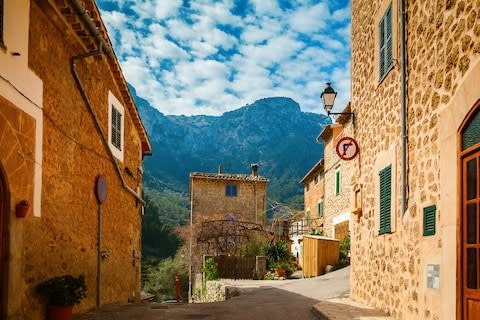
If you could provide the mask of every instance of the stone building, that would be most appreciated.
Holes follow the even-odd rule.
[[[402,11],[402,0],[352,0],[352,110],[355,115],[355,135],[360,147],[358,183],[363,196],[361,219],[353,221],[351,297],[390,313],[396,319],[478,319],[480,314],[479,237],[479,194],[480,92],[480,1],[407,1]]]
[[[300,182],[304,185],[304,220],[307,227],[312,226],[312,228],[317,228],[316,231],[323,232],[324,212],[324,160],[320,159],[307,173]]]
[[[190,191],[192,222],[196,224],[206,221],[215,220],[232,219],[240,221],[252,222],[264,226],[265,224],[266,198],[267,184],[268,180],[264,177],[258,175],[258,165],[252,165],[252,174],[208,173],[200,173],[196,172],[190,173]]]
[[[68,274],[85,276],[89,295],[75,310],[82,311],[100,304],[138,300],[140,291],[140,232],[142,208],[141,189],[143,156],[150,152],[151,146],[116,59],[94,0],[75,1],[25,0],[2,0],[0,14],[0,319],[45,319],[46,301],[35,293],[36,284],[52,277]],[[99,205],[94,192],[98,176],[103,176],[106,183],[106,200],[102,206],[103,213],[99,217]],[[20,217],[19,205],[22,201],[30,204],[26,217]],[[95,52],[102,43],[102,53]]]
[[[323,229],[324,236],[341,240],[349,233],[352,208],[352,199],[354,192],[354,185],[352,185],[352,178],[355,174],[355,169],[358,162],[358,156],[350,160],[345,160],[340,158],[336,150],[338,142],[345,137],[353,137],[353,133],[352,118],[347,113],[338,117],[334,124],[327,125],[322,131],[317,138],[318,142],[323,144],[324,148],[323,170],[324,174],[324,197],[322,203],[324,212]],[[342,112],[346,113],[350,112],[350,103]]]

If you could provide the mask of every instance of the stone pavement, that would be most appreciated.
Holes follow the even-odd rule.
[[[356,302],[348,298],[339,298],[335,299],[331,299],[319,302],[312,307],[313,313],[321,320],[348,320],[352,319],[359,320],[388,320],[393,319],[383,312]]]
[[[109,305],[81,314],[75,314],[73,320],[179,320],[183,319],[226,320],[253,320],[257,319],[266,320],[297,320],[305,320],[328,319],[337,320],[352,319],[385,320],[390,318],[375,310],[354,302],[348,299],[350,267],[319,277],[304,279],[277,281],[259,281],[249,280],[225,281],[227,285],[236,287],[240,295],[225,301],[213,303],[193,304],[139,304]]]

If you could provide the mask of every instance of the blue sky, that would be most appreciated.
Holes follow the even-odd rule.
[[[165,114],[199,114],[218,115],[266,97],[279,96],[289,97],[298,102],[304,111],[323,113],[323,108],[319,96],[327,82],[332,82],[332,86],[338,93],[334,108],[337,112],[344,108],[350,97],[350,0],[328,1],[290,0],[102,0],[96,0],[126,78],[136,89],[138,94]]]

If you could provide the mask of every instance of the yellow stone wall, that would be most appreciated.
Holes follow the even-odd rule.
[[[203,221],[224,219],[226,215],[231,214],[236,215],[240,221],[247,221],[265,225],[266,193],[266,181],[260,181],[230,180],[219,179],[191,178],[190,185],[190,190],[193,201],[192,207],[193,223],[196,224]],[[233,197],[225,196],[225,186],[228,184],[237,184],[237,196]]]
[[[334,218],[341,216],[345,219],[350,220],[351,202],[353,190],[352,177],[355,173],[358,157],[348,161],[340,159],[336,152],[336,145],[340,138],[347,136],[354,137],[350,119],[344,126],[339,124],[333,125],[332,133],[324,140],[324,154],[325,174],[324,178],[325,190],[324,213],[325,217],[324,228],[325,236],[334,238]],[[336,169],[340,169],[340,193],[336,196],[335,183]]]
[[[355,135],[361,147],[358,182],[362,184],[363,200],[363,215],[359,222],[354,221],[351,245],[352,264],[351,293],[352,298],[389,312],[395,319],[456,319],[456,295],[457,256],[456,249],[457,197],[457,131],[466,114],[479,98],[478,83],[480,76],[480,1],[407,1],[407,14],[408,132],[408,197],[407,212],[401,212],[400,115],[400,78],[399,57],[395,53],[399,51],[398,33],[394,35],[394,67],[381,82],[378,78],[377,31],[379,19],[389,1],[352,0],[352,110],[355,114]],[[378,235],[379,212],[378,205],[378,172],[388,164],[392,165],[393,218],[391,234]],[[437,229],[435,236],[423,237],[423,207],[437,205]],[[440,266],[440,289],[431,289],[426,286],[426,271],[428,263]],[[398,3],[394,0],[395,30],[398,32]],[[473,84],[477,80],[477,89]]]
[[[318,206],[320,199],[324,199],[324,176],[323,171],[318,168],[307,177],[304,182],[304,208],[305,220],[306,218],[307,210],[310,209],[310,215],[311,219],[318,219],[318,221],[315,221],[315,225],[319,225],[323,224],[323,217],[319,219],[318,212]],[[316,175],[318,180],[315,182]]]
[[[43,81],[43,145],[35,145],[35,120],[0,96],[0,166],[6,177],[9,193],[8,207],[6,211],[7,233],[8,275],[1,275],[6,282],[6,319],[45,319],[46,301],[35,293],[35,288],[38,283],[52,277],[66,274],[85,275],[88,289],[88,298],[74,308],[74,313],[94,307],[96,302],[98,205],[94,193],[94,186],[97,175],[105,175],[107,184],[107,199],[103,206],[102,248],[110,256],[102,261],[102,304],[138,300],[140,292],[140,270],[141,204],[123,188],[108,152],[97,131],[91,116],[75,84],[70,68],[71,57],[85,52],[74,35],[46,1],[32,1],[30,8],[29,68]],[[107,134],[108,96],[109,89],[124,104],[122,97],[106,62],[106,57],[81,60],[77,65],[80,77],[85,85],[86,93],[93,105],[103,131]],[[130,188],[141,191],[141,139],[127,110],[125,116],[125,129],[124,162],[119,163],[123,176]],[[25,219],[16,218],[14,207],[17,202],[24,199],[33,202],[33,172],[35,148],[42,148],[43,153],[42,174],[42,199],[40,217],[33,216],[31,208]]]

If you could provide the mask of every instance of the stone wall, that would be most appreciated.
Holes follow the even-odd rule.
[[[310,215],[311,219],[319,219],[318,206],[320,199],[324,199],[324,179],[323,166],[314,170],[304,181],[304,207],[305,219],[307,214],[307,210],[310,210]],[[323,218],[315,221],[315,225],[319,225],[323,224]],[[317,177],[317,181],[315,183],[315,177]]]
[[[439,142],[439,132],[443,130],[456,137],[458,126],[444,127],[439,126],[439,115],[447,109],[450,120],[458,112],[461,120],[472,105],[463,106],[467,99],[456,99],[461,103],[451,107],[450,102],[455,95],[472,95],[465,88],[464,78],[473,70],[478,73],[480,45],[480,1],[425,1],[407,2],[408,109],[408,180],[408,197],[407,210],[404,214],[401,209],[400,118],[400,73],[398,57],[394,55],[394,66],[381,82],[378,77],[378,59],[376,51],[378,20],[383,14],[387,1],[353,0],[352,5],[352,109],[355,114],[355,134],[361,149],[359,166],[360,170],[358,182],[362,184],[363,200],[363,218],[353,224],[352,253],[352,282],[351,295],[353,299],[369,304],[388,312],[396,319],[454,319],[456,315],[456,245],[456,209],[446,211],[442,208],[449,206],[455,208],[455,204],[447,204],[441,199],[452,198],[450,188],[456,195],[456,173],[447,173],[453,180],[442,178],[445,173],[440,154],[457,155],[456,141],[451,146]],[[378,230],[378,172],[388,164],[392,165],[392,196],[393,202],[392,233],[379,235]],[[434,236],[424,237],[422,232],[423,224],[423,208],[430,205],[437,205],[437,230]],[[427,264],[438,264],[440,268],[440,289],[426,289]],[[399,49],[398,34],[394,34],[394,51]],[[397,1],[394,1],[394,16],[398,17]],[[453,162],[456,167],[455,156]]]
[[[252,222],[265,225],[266,187],[266,182],[262,181],[229,180],[219,179],[192,178],[190,184],[190,188],[193,199],[193,222],[196,224],[202,221],[213,220],[223,220],[227,214],[237,215],[238,220]],[[228,183],[237,185],[237,196],[225,196],[225,187]]]
[[[325,236],[334,238],[334,219],[342,215],[346,220],[350,220],[351,202],[353,190],[352,181],[352,177],[355,173],[358,156],[352,160],[348,161],[340,159],[335,150],[338,140],[345,136],[353,136],[351,120],[344,125],[334,124],[332,132],[324,142],[324,181],[325,187],[324,214],[325,218],[324,223],[324,228]],[[335,183],[336,169],[340,169],[340,193],[336,196]]]
[[[10,193],[10,205],[7,211],[8,231],[8,298],[7,319],[45,319],[45,301],[35,293],[35,286],[43,280],[64,274],[85,275],[88,289],[88,298],[74,308],[76,312],[92,308],[96,302],[98,205],[94,193],[94,186],[97,175],[105,175],[107,184],[107,199],[103,206],[102,248],[108,257],[102,260],[102,283],[101,304],[139,300],[140,282],[140,256],[141,204],[123,188],[107,149],[103,143],[87,108],[75,84],[71,71],[71,57],[87,51],[78,44],[78,40],[47,2],[31,1],[30,16],[29,66],[43,81],[43,145],[34,145],[34,121],[0,97],[0,153],[1,165],[6,174]],[[77,65],[79,73],[104,133],[107,134],[108,108],[108,90],[124,103],[105,57],[80,60]],[[119,163],[124,178],[132,189],[140,191],[142,157],[141,140],[129,114],[125,112],[125,129],[124,162]],[[31,210],[26,218],[21,219],[14,217],[14,204],[23,198],[32,202],[33,163],[31,154],[35,148],[43,148],[41,217],[33,217]]]

